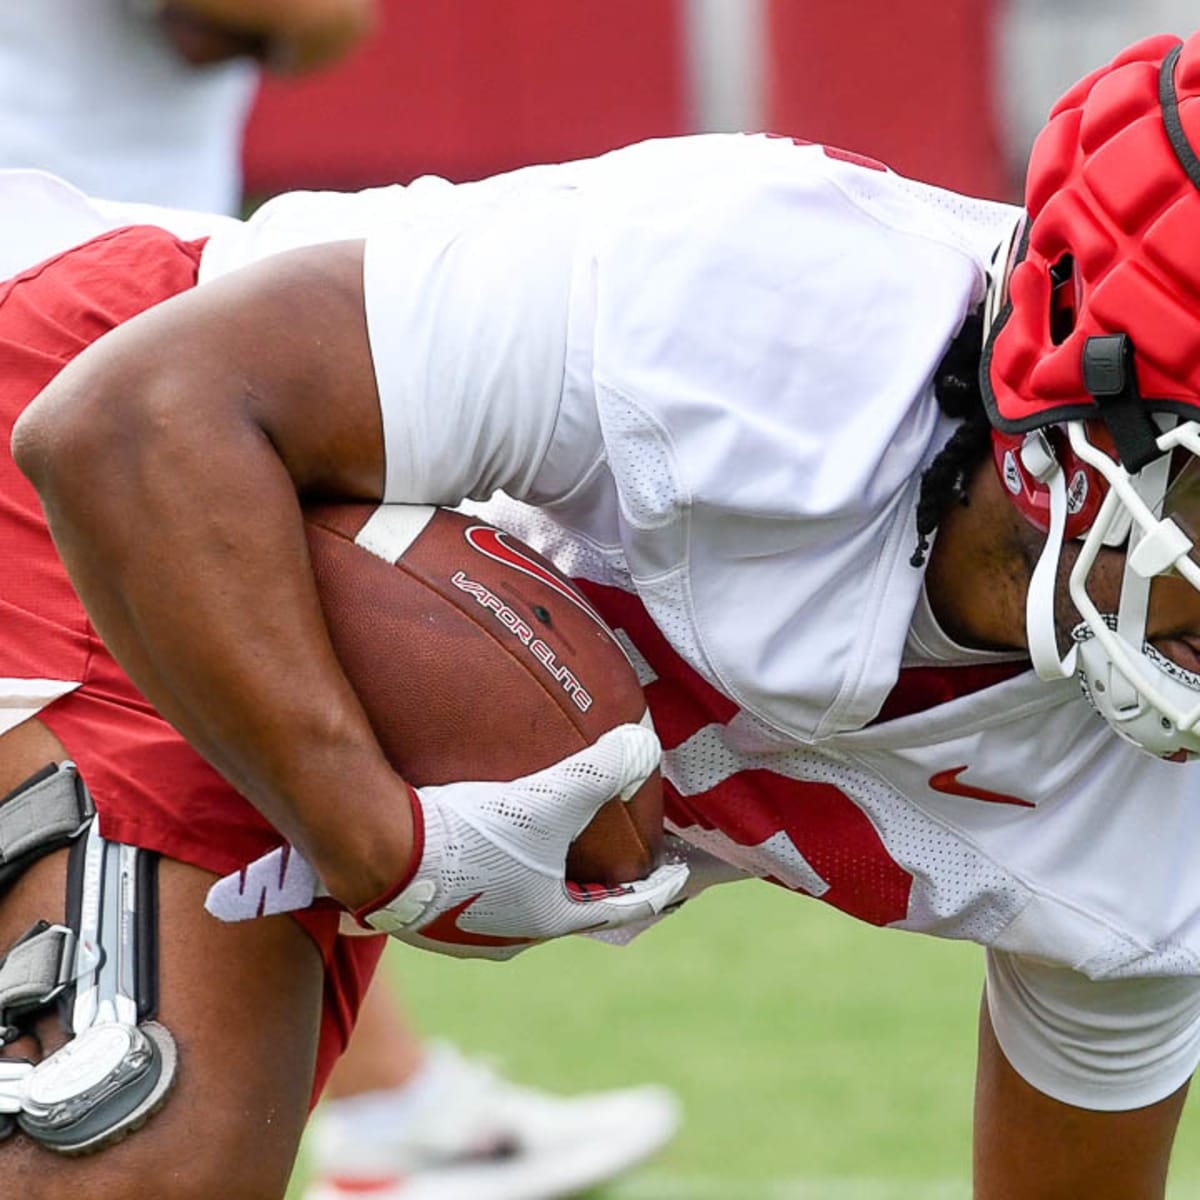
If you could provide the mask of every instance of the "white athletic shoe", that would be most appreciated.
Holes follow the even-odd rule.
[[[679,1102],[668,1089],[651,1085],[563,1098],[512,1084],[484,1065],[462,1058],[451,1046],[433,1047],[418,1098],[403,1093],[374,1093],[323,1104],[311,1121],[305,1144],[315,1181],[304,1193],[304,1200],[558,1200],[612,1180],[657,1151],[675,1134],[680,1122]]]

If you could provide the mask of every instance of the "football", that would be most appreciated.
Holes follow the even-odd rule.
[[[471,780],[509,780],[543,768],[588,745],[614,725],[642,720],[646,705],[633,668],[619,642],[580,592],[543,558],[508,533],[450,510],[416,505],[337,504],[306,507],[305,526],[314,575],[333,646],[366,711],[381,745],[397,772],[416,786]],[[655,774],[629,802],[608,802],[570,847],[566,876],[575,882],[614,885],[646,876],[657,864],[662,846],[662,784]]]

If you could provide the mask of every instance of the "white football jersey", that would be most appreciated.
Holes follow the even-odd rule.
[[[1074,680],[1048,685],[1027,672],[988,687],[954,667],[907,669],[903,689],[930,682],[955,698],[889,721],[877,719],[898,682],[923,573],[910,565],[919,475],[953,428],[939,412],[929,383],[948,342],[983,294],[988,258],[1015,211],[928,188],[836,152],[767,137],[721,135],[641,144],[589,162],[534,170],[456,190],[428,183],[435,221],[392,219],[367,241],[368,319],[385,417],[390,499],[452,502],[500,489],[538,506],[487,510],[577,576],[638,650],[665,756],[675,830],[745,869],[879,923],[957,937],[1072,967],[1093,978],[1200,973],[1200,887],[1187,867],[1200,856],[1200,815],[1192,770],[1155,761],[1121,742],[1089,708]]]
[[[560,563],[627,640],[664,745],[669,824],[679,835],[744,870],[878,924],[978,942],[989,948],[989,1003],[1004,1052],[1031,1083],[1068,1102],[1104,1109],[1152,1104],[1184,1080],[1200,1055],[1200,811],[1196,769],[1158,762],[1120,741],[1090,709],[1075,682],[1044,683],[1010,660],[945,649],[923,605],[923,572],[911,565],[919,477],[954,427],[937,409],[930,381],[950,339],[983,295],[988,262],[1016,210],[932,189],[841,153],[762,136],[718,135],[640,144],[587,162],[533,168],[461,187],[434,179],[351,195],[312,193],[279,197],[245,222],[214,227],[200,266],[202,281],[285,248],[365,237],[366,318],[382,408],[389,501],[458,504],[466,498]]]

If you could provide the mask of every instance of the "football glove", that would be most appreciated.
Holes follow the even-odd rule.
[[[567,849],[603,804],[616,797],[627,802],[656,767],[660,752],[655,734],[637,725],[625,725],[608,732],[589,747],[548,768],[511,782],[467,782],[413,789],[418,838],[415,870],[392,894],[354,913],[365,932],[380,931],[416,946],[459,957],[507,959],[531,945],[566,934],[611,929],[650,918],[671,905],[688,880],[686,863],[659,866],[646,880],[605,888],[577,888],[564,878]],[[222,920],[237,920],[305,908],[324,892],[313,868],[293,849],[285,845],[210,888],[205,907]]]

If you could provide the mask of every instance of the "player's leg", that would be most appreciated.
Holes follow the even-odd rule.
[[[974,1123],[974,1200],[1135,1200],[1163,1200],[1172,1144],[1187,1090],[1187,1083],[1159,1102],[1126,1111],[1095,1111],[1063,1103],[1034,1088],[1011,1065],[996,1039],[986,1000],[981,1013]]]
[[[426,1055],[421,1039],[405,1015],[399,997],[382,972],[372,981],[359,1010],[354,1031],[345,1052],[338,1060],[331,1073],[322,1097],[325,1102],[368,1093],[403,1088],[416,1077],[424,1064]]]
[[[5,1193],[31,1200],[87,1196],[166,1200],[220,1197],[260,1200],[283,1196],[308,1108],[321,1015],[324,969],[316,946],[292,918],[275,918],[230,926],[206,915],[202,904],[213,875],[164,858],[159,865],[159,1021],[172,1032],[180,1054],[177,1079],[161,1110],[122,1141],[84,1157],[66,1157],[41,1147],[19,1132],[0,1144],[0,1171]],[[64,920],[68,852],[59,850],[29,867],[0,901],[0,946],[8,947],[38,919]],[[0,741],[0,796],[50,758],[62,758],[61,747],[32,721]],[[64,1036],[57,1015],[49,1011],[37,1019],[33,1036],[13,1043],[3,1054],[37,1058],[52,1051]]]

